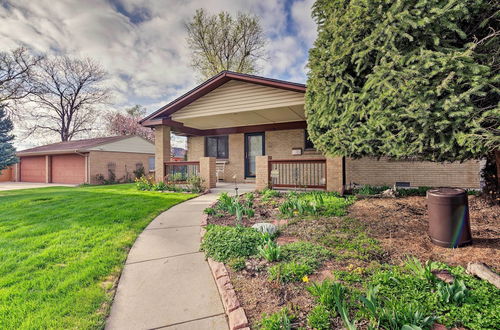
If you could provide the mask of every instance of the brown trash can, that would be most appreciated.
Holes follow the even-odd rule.
[[[456,188],[439,188],[427,191],[427,202],[429,221],[429,234],[431,239],[434,244],[444,247],[453,248],[460,247],[472,244],[472,240],[470,226],[467,194],[465,190]]]

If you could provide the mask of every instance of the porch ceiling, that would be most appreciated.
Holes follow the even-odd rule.
[[[304,108],[303,103],[299,105],[286,106],[264,109],[248,109],[250,110],[237,109],[233,112],[220,114],[199,114],[195,116],[190,115],[186,116],[179,116],[173,115],[172,119],[185,125],[185,126],[203,130],[207,129],[211,129],[235,127],[254,125],[259,125],[290,122],[303,121],[305,120]]]

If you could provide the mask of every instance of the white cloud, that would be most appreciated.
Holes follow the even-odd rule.
[[[115,90],[115,108],[121,108],[138,103],[142,104],[152,111],[196,85],[196,76],[189,64],[189,51],[185,42],[185,24],[199,7],[203,7],[212,14],[224,10],[234,14],[240,11],[253,13],[261,18],[261,22],[268,39],[268,61],[261,63],[262,75],[280,79],[304,82],[307,50],[316,35],[315,26],[310,16],[310,10],[313,0],[295,0],[290,6],[283,0],[153,0],[36,0],[8,0],[0,5],[0,51],[6,51],[23,44],[39,52],[93,57],[111,74],[107,85]]]

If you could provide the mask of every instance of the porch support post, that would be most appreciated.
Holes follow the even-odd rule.
[[[165,170],[164,163],[170,161],[171,154],[170,135],[171,130],[170,127],[163,125],[155,126],[155,181],[158,182],[163,181],[166,175]]]
[[[345,193],[344,192],[344,184],[343,180],[344,170],[343,165],[344,167],[343,157],[326,157],[326,191],[335,191],[341,194]]]
[[[264,190],[264,189],[269,187],[269,161],[273,158],[270,156],[256,156],[256,185],[255,189],[258,191]]]
[[[214,157],[201,157],[199,160],[200,177],[202,178],[205,188],[208,189],[215,188],[216,186],[216,158]]]
[[[51,183],[52,181],[52,169],[51,164],[52,160],[52,156],[48,155],[46,155],[45,158],[45,183]]]

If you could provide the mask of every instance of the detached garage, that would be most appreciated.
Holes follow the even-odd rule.
[[[116,136],[56,143],[24,150],[17,153],[20,161],[14,168],[14,175],[15,181],[28,182],[72,184],[80,184],[85,183],[96,184],[101,183],[102,179],[107,179],[113,176],[118,182],[132,179],[136,170],[143,166],[145,172],[154,171],[154,156],[154,144],[138,136]]]

